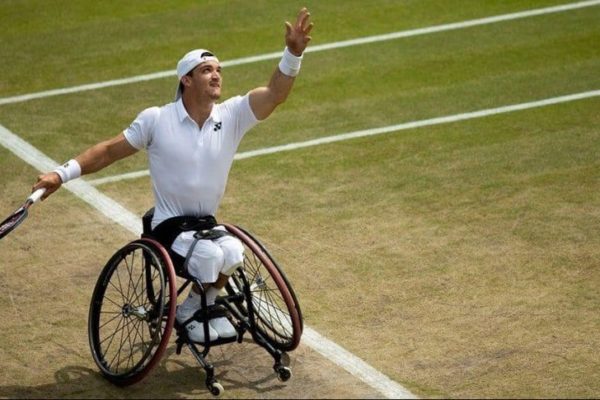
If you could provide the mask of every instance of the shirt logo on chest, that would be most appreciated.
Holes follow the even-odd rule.
[[[221,130],[222,126],[222,122],[216,122],[214,126],[213,131],[216,132],[220,130]]]

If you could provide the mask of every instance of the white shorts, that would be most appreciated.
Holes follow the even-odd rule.
[[[240,240],[230,235],[226,235],[214,240],[199,240],[196,245],[190,257],[187,269],[189,274],[198,279],[203,283],[212,283],[216,281],[220,273],[227,275],[231,275],[235,269],[243,263],[243,255],[244,249]],[[189,249],[195,241],[194,235],[196,231],[188,231],[180,234],[173,243],[172,250],[181,256],[186,257]],[[222,226],[218,226],[213,229],[220,230],[227,230]]]

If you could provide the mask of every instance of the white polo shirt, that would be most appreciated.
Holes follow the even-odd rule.
[[[124,132],[125,137],[134,148],[147,150],[150,174],[152,179],[155,202],[155,211],[152,223],[153,228],[167,218],[178,216],[198,216],[215,215],[225,190],[229,172],[239,144],[244,134],[258,122],[250,107],[248,95],[233,97],[220,104],[215,104],[209,117],[200,128],[188,114],[181,99],[161,107],[151,107],[141,112],[129,127]]]

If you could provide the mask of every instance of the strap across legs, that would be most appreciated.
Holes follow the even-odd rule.
[[[183,266],[183,270],[187,272],[187,267],[192,254],[199,240],[215,240],[221,237],[231,235],[229,232],[221,230],[213,229],[207,229],[203,230],[198,230],[194,235],[194,240],[187,253],[185,259]]]

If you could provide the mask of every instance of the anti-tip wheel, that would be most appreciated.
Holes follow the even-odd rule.
[[[277,368],[276,371],[278,379],[282,382],[286,382],[287,381],[291,378],[292,374],[292,372],[290,368],[283,366]]]
[[[209,390],[213,396],[218,397],[219,397],[224,393],[224,389],[222,385],[219,382],[215,382],[207,385]]]

